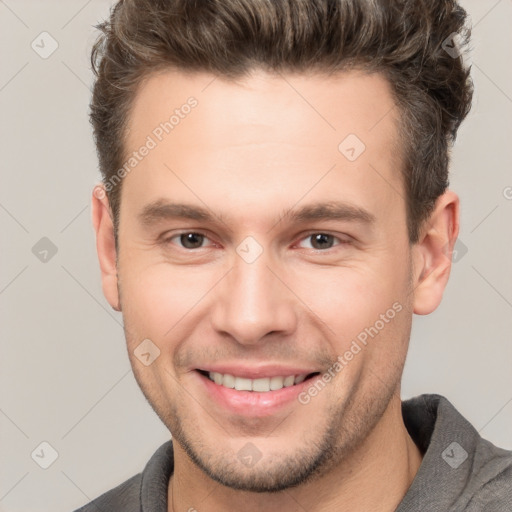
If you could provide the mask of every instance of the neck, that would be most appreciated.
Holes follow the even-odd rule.
[[[321,475],[300,486],[275,493],[255,493],[233,490],[213,481],[194,465],[178,444],[174,444],[175,471],[169,482],[169,512],[190,511],[221,512],[227,510],[243,510],[247,512],[261,512],[269,510],[280,510],[284,512],[321,512],[363,510],[375,512],[392,512],[396,509],[416,475],[422,460],[422,455],[407,431],[402,419],[400,399],[395,395],[379,422],[366,439],[348,456]]]

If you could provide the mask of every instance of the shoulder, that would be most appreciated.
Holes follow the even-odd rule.
[[[467,508],[468,512],[475,512],[484,510],[491,512],[510,512],[512,509],[512,451],[507,450],[497,447],[483,438],[478,444],[473,462],[472,472],[473,476],[469,484],[472,488],[470,494],[472,498],[468,501]]]
[[[140,493],[142,473],[139,473],[95,499],[93,501],[78,509],[74,512],[97,512],[100,510],[122,510],[125,512],[139,512],[140,508]]]
[[[418,512],[426,510],[443,510],[453,512],[512,512],[512,451],[498,447],[482,437],[464,416],[442,395],[420,395],[402,403],[404,422],[411,437],[423,453],[423,460],[415,477],[397,512]]]
[[[455,458],[451,462],[458,462],[445,469],[451,474],[454,484],[458,479],[461,483],[459,499],[455,501],[465,506],[461,509],[467,512],[510,512],[512,508],[512,451],[497,446],[481,436],[477,430],[464,418],[446,398],[440,397],[438,413],[442,418],[439,426],[444,426],[437,435],[444,441],[439,450],[451,440],[458,441],[458,445],[450,450],[451,443],[440,453],[445,462],[454,454]],[[461,454],[459,462],[455,459]]]
[[[143,471],[139,473],[95,499],[75,512],[105,512],[109,511],[140,512],[140,510],[148,510],[154,512],[167,511],[167,494],[169,478],[173,472],[174,465],[172,441],[170,440],[159,447],[147,463]]]

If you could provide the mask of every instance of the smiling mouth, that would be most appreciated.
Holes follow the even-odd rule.
[[[320,374],[318,372],[299,375],[277,376],[253,379],[235,376],[230,374],[223,374],[216,372],[209,372],[202,370],[197,371],[216,384],[229,389],[234,389],[238,391],[250,391],[262,393],[279,390],[286,387],[291,387],[299,384]]]

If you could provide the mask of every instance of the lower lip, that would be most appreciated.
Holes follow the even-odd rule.
[[[298,396],[305,388],[310,386],[315,381],[315,377],[309,379],[299,384],[268,392],[240,391],[219,385],[200,373],[196,372],[200,380],[206,388],[206,392],[220,405],[231,412],[244,416],[253,417],[269,416],[294,402],[298,403]]]

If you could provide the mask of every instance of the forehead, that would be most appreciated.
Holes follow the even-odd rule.
[[[279,203],[276,211],[283,212],[283,202],[297,203],[306,192],[312,200],[315,195],[332,194],[326,200],[334,200],[340,196],[371,211],[400,198],[402,185],[399,169],[397,122],[398,114],[388,82],[381,75],[352,71],[329,76],[318,74],[289,74],[271,75],[262,71],[254,71],[250,76],[234,81],[204,73],[187,73],[170,70],[149,77],[141,86],[135,98],[130,115],[125,147],[127,155],[151,141],[151,149],[125,177],[128,193],[136,206],[181,192],[196,202],[201,197],[218,202],[219,210],[229,205],[242,211],[247,204],[260,202],[260,206]]]
[[[261,135],[263,127],[269,141],[290,140],[300,134],[313,138],[318,131],[335,142],[346,133],[356,133],[365,143],[374,144],[389,130],[395,135],[396,110],[393,114],[394,103],[389,83],[382,75],[355,70],[328,75],[317,73],[286,73],[272,74],[259,70],[253,70],[249,76],[233,80],[203,72],[187,72],[175,70],[169,70],[148,76],[143,82],[136,94],[129,117],[128,144],[136,141],[137,136],[150,133],[161,123],[169,120],[175,111],[180,111],[190,98],[195,98],[199,108],[193,108],[193,118],[200,118],[199,123],[209,122],[216,125],[215,133],[209,133],[212,143],[226,135],[250,142],[253,135]],[[173,130],[172,138],[183,143],[192,130],[197,134],[195,122],[181,123],[180,130]],[[229,131],[243,126],[244,131],[236,133]],[[283,128],[290,136],[284,140]],[[250,127],[259,133],[250,133]],[[372,134],[378,125],[379,130]]]

